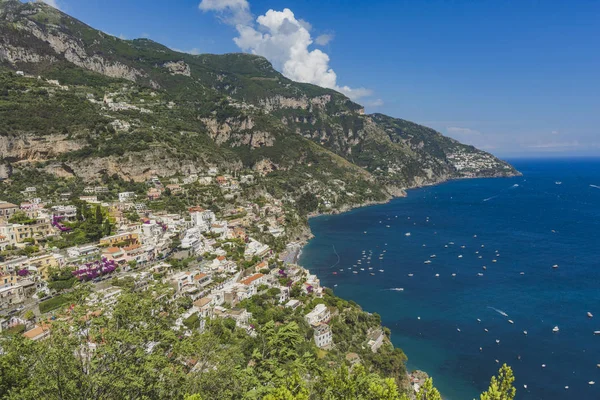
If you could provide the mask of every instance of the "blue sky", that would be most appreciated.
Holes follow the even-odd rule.
[[[62,10],[94,27],[123,38],[148,37],[172,48],[196,53],[256,52],[267,56],[277,68],[290,77],[336,88],[355,98],[371,112],[379,112],[425,124],[443,133],[505,157],[530,156],[600,156],[600,2],[593,0],[552,1],[506,0],[398,0],[361,2],[349,0],[278,0],[201,0],[187,0],[53,0]],[[301,50],[294,55],[288,54],[296,45]],[[263,35],[266,31],[272,34],[267,40]],[[293,36],[280,36],[284,30]],[[293,15],[282,13],[287,7]],[[289,20],[281,25],[281,16]]]

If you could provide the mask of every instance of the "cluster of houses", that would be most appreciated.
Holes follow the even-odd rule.
[[[306,309],[302,299],[323,297],[323,290],[317,277],[294,263],[300,247],[299,243],[290,243],[284,252],[277,254],[268,245],[253,237],[250,232],[268,232],[275,237],[285,234],[285,214],[282,202],[268,196],[259,204],[239,201],[223,208],[218,213],[199,207],[190,207],[183,215],[149,211],[134,192],[118,192],[118,201],[108,203],[97,201],[98,196],[109,193],[104,186],[85,187],[81,200],[101,205],[117,225],[116,233],[102,238],[96,243],[61,249],[44,246],[43,240],[51,236],[59,236],[69,231],[69,223],[77,219],[77,208],[67,201],[47,208],[40,199],[35,199],[35,188],[29,188],[29,201],[18,205],[0,201],[0,251],[18,249],[41,242],[36,254],[4,257],[0,263],[0,331],[21,325],[27,325],[25,336],[33,340],[41,340],[51,334],[51,322],[24,321],[20,316],[23,309],[35,309],[35,304],[57,293],[48,286],[52,271],[68,268],[85,272],[97,265],[100,272],[93,276],[94,290],[88,299],[90,306],[109,311],[124,290],[114,282],[128,277],[136,290],[144,290],[157,280],[168,284],[173,290],[173,300],[186,297],[192,304],[176,321],[174,329],[184,329],[189,335],[194,328],[203,331],[211,318],[228,318],[250,335],[255,335],[251,313],[242,306],[244,300],[263,293],[276,293],[274,299],[281,308],[293,312]],[[238,180],[210,171],[205,177],[191,175],[183,179],[183,187],[178,183],[163,185],[158,179],[150,179],[147,201],[156,200],[166,189],[177,195],[188,183],[215,184],[234,192],[238,184],[252,183],[253,175],[241,176]],[[320,349],[331,349],[334,345],[332,330],[329,323],[332,316],[329,307],[319,303],[303,317],[312,328],[314,341]],[[375,353],[384,342],[384,333],[380,329],[368,332],[368,345]],[[314,296],[292,298],[292,287],[299,288],[301,293]],[[141,220],[132,223],[124,214],[136,212]],[[16,213],[23,213],[28,219],[26,223],[14,221]],[[107,276],[102,275],[102,265],[111,267]],[[182,266],[171,260],[187,261]],[[108,281],[108,276],[118,279]]]

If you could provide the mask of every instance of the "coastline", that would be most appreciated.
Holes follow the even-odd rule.
[[[416,185],[412,187],[401,189],[402,194],[397,196],[390,195],[386,200],[378,201],[370,201],[354,205],[347,205],[335,211],[318,213],[320,212],[310,213],[307,217],[307,224],[310,219],[330,215],[340,215],[351,211],[357,209],[378,205],[382,205],[390,203],[392,200],[400,198],[408,197],[408,191],[422,188],[436,186],[455,181],[463,180],[484,179],[513,178],[523,176],[523,174],[518,170],[517,173],[511,175],[491,176],[461,177],[447,179],[443,179],[437,182],[429,183],[420,185]],[[300,244],[302,244],[295,258],[295,263],[298,263],[303,253],[304,248],[315,236],[312,232],[309,224],[306,231],[307,233],[306,237],[302,237]],[[409,377],[414,373],[420,373],[429,376],[429,375],[426,371],[418,370],[411,372],[407,370],[407,374]],[[299,265],[303,268],[309,270],[308,266]],[[446,400],[450,400],[444,396],[442,398]]]

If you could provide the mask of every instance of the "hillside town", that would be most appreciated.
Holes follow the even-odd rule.
[[[268,293],[283,312],[301,314],[314,333],[314,345],[327,351],[337,346],[329,322],[339,310],[314,300],[323,298],[324,290],[318,277],[296,264],[303,242],[289,240],[286,213],[282,201],[269,196],[262,196],[260,204],[239,198],[240,187],[254,183],[254,175],[242,175],[239,180],[212,169],[205,177],[191,176],[163,183],[157,176],[147,180],[146,198],[135,192],[115,192],[102,185],[85,187],[81,196],[75,197],[70,193],[54,193],[51,198],[38,197],[37,187],[29,187],[21,194],[28,200],[17,204],[0,200],[0,332],[17,332],[32,340],[42,340],[52,334],[52,321],[63,317],[69,306],[69,294],[78,283],[88,283],[91,289],[86,303],[100,312],[108,312],[124,290],[143,291],[158,283],[169,286],[173,301],[186,304],[173,329],[189,332],[204,330],[207,321],[217,318],[231,319],[250,336],[256,335],[253,315],[244,305],[248,299]],[[218,212],[192,205],[180,214],[153,210],[148,206],[165,196],[181,196],[195,184],[223,191],[225,200]],[[370,329],[364,340],[364,348],[376,353],[387,340],[383,330],[379,327]],[[98,240],[71,245],[83,230],[98,234]],[[277,243],[277,238],[286,240],[275,249],[265,241]],[[356,363],[358,355],[349,352],[348,360]]]

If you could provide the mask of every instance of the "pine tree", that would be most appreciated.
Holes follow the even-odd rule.
[[[97,205],[95,210],[95,214],[96,224],[98,225],[102,225],[103,221],[103,217],[102,212],[100,205]]]
[[[513,385],[515,379],[511,368],[505,364],[499,369],[498,377],[494,376],[491,379],[489,390],[481,395],[481,400],[513,400],[516,394],[516,389]]]

